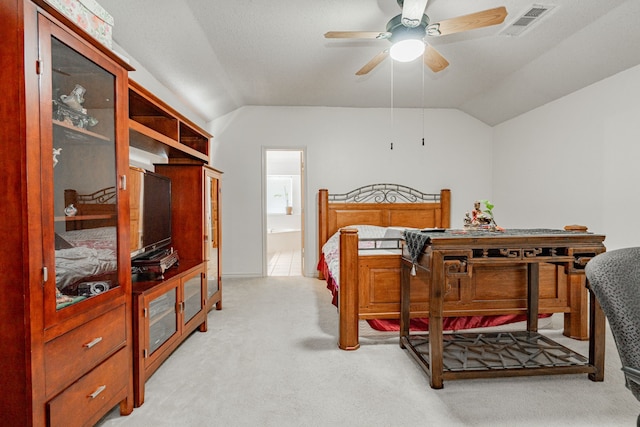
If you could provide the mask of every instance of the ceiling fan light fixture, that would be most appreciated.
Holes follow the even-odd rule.
[[[407,39],[396,42],[392,45],[389,52],[392,59],[401,62],[410,62],[423,55],[426,46],[422,40],[412,39]]]

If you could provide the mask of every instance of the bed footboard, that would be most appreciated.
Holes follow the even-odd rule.
[[[358,234],[356,229],[350,228],[345,228],[341,230],[340,239],[340,282],[338,303],[339,317],[339,348],[345,350],[355,350],[359,348],[359,332],[358,328],[359,316],[358,267]]]

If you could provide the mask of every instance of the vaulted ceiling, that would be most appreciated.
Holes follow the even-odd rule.
[[[434,22],[501,6],[507,7],[508,15],[502,24],[439,37],[429,37],[428,42],[448,60],[451,65],[435,74],[419,60],[409,63],[396,63],[389,58],[363,77],[354,73],[390,44],[387,40],[325,39],[326,31],[385,31],[387,22],[402,11],[396,0],[135,0],[98,0],[115,19],[114,41],[207,122],[245,105],[286,106],[457,108],[490,125],[497,124],[640,63],[640,0],[428,0],[426,14]],[[550,6],[550,10],[518,35],[505,35],[516,21],[535,5]]]

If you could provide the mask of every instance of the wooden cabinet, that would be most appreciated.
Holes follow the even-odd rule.
[[[208,166],[209,158],[209,141],[211,136],[135,82],[129,81],[129,133],[131,146],[150,154],[155,158],[165,158],[166,162],[153,164],[153,172],[171,178],[171,246],[179,258],[179,265],[164,271],[162,278],[150,276],[134,276],[133,292],[134,312],[134,403],[137,407],[144,403],[145,382],[151,376],[190,333],[197,329],[203,332],[207,330],[207,315],[212,306],[222,309],[222,288],[220,268],[220,182],[222,173]],[[140,214],[134,206],[131,212],[131,235],[136,237],[136,222]],[[132,191],[138,188],[132,172]]]
[[[206,264],[182,261],[178,267],[173,267],[166,272],[162,281],[135,281],[133,288],[134,322],[134,371],[135,407],[144,404],[144,383],[161,365],[187,336],[196,329],[205,332],[207,327],[207,319],[205,307]]]
[[[220,216],[221,172],[207,166],[195,164],[156,164],[156,172],[171,178],[172,186],[172,204],[173,208],[172,217],[173,245],[182,259],[205,261],[207,265],[207,312],[215,305],[219,311],[222,307],[222,285],[220,264],[221,258],[220,243],[221,239]]]
[[[3,211],[1,256],[11,267],[4,270],[0,291],[4,309],[0,311],[0,331],[3,347],[0,357],[3,376],[0,412],[8,425],[66,426],[94,424],[118,402],[123,415],[133,410],[132,353],[131,279],[129,265],[129,199],[125,177],[128,164],[127,99],[127,64],[43,1],[16,0],[3,3],[0,14],[3,49],[0,85],[6,100],[2,106],[5,125],[1,129],[0,159],[7,188]]]

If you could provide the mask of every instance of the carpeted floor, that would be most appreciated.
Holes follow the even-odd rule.
[[[443,390],[432,390],[425,375],[411,357],[399,348],[397,334],[374,331],[361,321],[361,348],[350,353],[337,349],[337,314],[324,283],[316,279],[297,277],[271,277],[247,279],[233,278],[224,280],[223,310],[210,312],[208,333],[194,332],[146,383],[146,402],[129,416],[120,417],[116,407],[100,422],[99,426],[155,426],[279,426],[510,426],[635,426],[640,404],[625,387],[619,360],[611,335],[607,336],[607,352],[605,382],[593,383],[584,375],[571,375],[446,381]],[[555,316],[541,326],[541,331],[574,350],[587,354],[587,343],[564,338],[561,333],[562,317]]]

